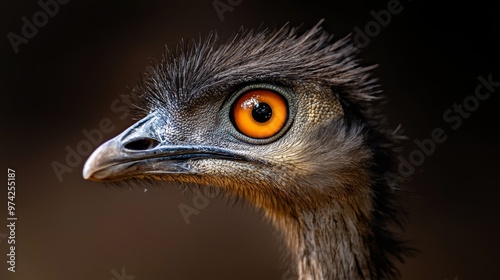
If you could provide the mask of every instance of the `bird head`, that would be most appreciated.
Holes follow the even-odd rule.
[[[373,184],[390,165],[390,146],[394,140],[377,111],[380,104],[376,80],[370,77],[371,67],[361,67],[355,57],[356,48],[346,38],[335,42],[319,25],[303,33],[287,26],[275,31],[242,32],[221,45],[214,33],[206,39],[183,45],[174,52],[166,51],[162,59],[150,68],[132,94],[134,106],[142,112],[142,118],[122,133],[100,146],[90,157],[84,166],[83,175],[86,179],[102,181],[142,178],[217,187],[237,196],[246,198],[259,207],[277,212],[295,213],[300,209],[309,209],[334,202],[365,200],[371,206],[370,197],[373,192]]]

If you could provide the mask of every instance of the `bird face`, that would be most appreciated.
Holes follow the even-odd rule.
[[[340,47],[343,43],[327,45],[329,37],[317,28],[301,36],[294,35],[295,31],[287,29],[268,34],[248,34],[214,50],[212,39],[174,56],[168,56],[151,70],[141,87],[136,90],[137,107],[143,108],[146,116],[119,135],[100,146],[90,157],[84,167],[83,178],[102,181],[136,178],[145,178],[215,186],[248,198],[250,193],[255,203],[262,204],[264,196],[286,199],[293,196],[296,203],[303,197],[305,205],[311,194],[327,190],[332,195],[356,191],[352,186],[369,181],[367,170],[371,152],[365,147],[361,128],[347,124],[339,96],[332,88],[340,86],[352,87],[359,95],[367,84],[360,83],[366,79],[365,70],[355,64],[348,54],[352,49]]]
[[[275,168],[277,172],[287,170],[288,175],[294,169],[299,172],[301,161],[306,161],[305,155],[308,145],[305,141],[323,124],[342,118],[342,109],[339,102],[329,90],[313,84],[291,85],[278,85],[270,83],[253,83],[241,87],[224,95],[206,93],[207,97],[181,107],[176,104],[152,110],[147,116],[97,149],[88,160],[84,169],[84,177],[88,179],[101,180],[114,180],[135,177],[171,178],[192,181],[196,178],[202,178],[211,183],[224,178],[242,180],[245,174],[253,174],[263,169]],[[271,175],[261,174],[252,178],[273,182],[284,174]]]

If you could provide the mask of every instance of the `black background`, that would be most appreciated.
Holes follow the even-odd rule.
[[[240,28],[278,27],[287,22],[307,28],[324,18],[324,28],[340,38],[372,21],[371,11],[386,9],[388,1],[243,1],[230,12],[225,12],[221,21],[211,1],[75,1],[59,6],[59,12],[15,53],[7,37],[9,31],[21,35],[22,17],[30,18],[42,8],[34,1],[4,1],[1,5],[2,33],[1,50],[2,167],[16,169],[17,181],[16,273],[8,273],[6,264],[7,242],[0,236],[0,279],[113,279],[113,270],[144,279],[294,279],[279,262],[279,242],[273,238],[271,226],[259,220],[258,215],[243,206],[226,207],[225,201],[215,198],[186,224],[178,209],[179,204],[193,205],[191,194],[184,195],[175,187],[128,191],[105,187],[101,184],[83,180],[80,172],[87,156],[59,181],[51,165],[56,161],[64,164],[68,146],[73,148],[86,139],[81,130],[97,129],[102,118],[110,118],[115,130],[103,134],[103,140],[110,138],[134,122],[111,110],[111,103],[129,90],[151,59],[160,57],[164,45],[174,46],[182,38],[196,38],[216,29],[224,39]],[[409,138],[403,152],[405,157],[416,148],[412,140],[428,138],[434,128],[444,128],[448,137],[416,170],[412,180],[405,184],[418,197],[407,205],[410,215],[406,235],[422,253],[399,266],[405,279],[499,279],[498,267],[499,234],[498,179],[498,110],[500,87],[454,130],[443,119],[443,113],[474,93],[480,75],[499,81],[500,39],[499,23],[500,3],[429,3],[401,0],[403,11],[392,18],[360,53],[364,63],[380,65],[375,72],[390,100],[386,110],[394,127],[401,123]],[[0,234],[6,233],[7,175],[0,193]]]

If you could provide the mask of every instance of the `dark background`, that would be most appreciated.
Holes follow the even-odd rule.
[[[21,34],[22,17],[30,18],[42,8],[34,1],[3,1],[0,7],[2,23],[1,42],[1,94],[2,114],[1,160],[3,169],[14,168],[17,175],[16,273],[7,273],[6,256],[6,185],[0,190],[0,279],[113,279],[113,270],[135,276],[135,280],[153,279],[293,279],[280,264],[280,244],[274,239],[271,226],[259,219],[259,215],[243,206],[227,207],[223,199],[214,199],[186,224],[177,206],[182,203],[193,206],[192,195],[184,195],[175,187],[122,190],[82,179],[81,170],[87,156],[59,181],[52,168],[54,160],[64,164],[68,146],[73,148],[86,139],[81,130],[97,129],[102,118],[109,118],[115,127],[114,131],[103,135],[107,140],[134,122],[111,109],[111,103],[132,86],[151,59],[160,57],[164,45],[174,46],[182,38],[196,38],[216,29],[224,39],[242,26],[249,28],[282,26],[286,22],[308,28],[324,18],[324,28],[340,38],[372,21],[371,11],[386,9],[388,1],[306,1],[244,1],[225,14],[222,22],[210,1],[75,1],[59,6],[59,12],[15,53],[6,35],[10,32]],[[500,5],[496,3],[429,3],[401,0],[403,11],[392,18],[360,53],[365,64],[380,64],[375,72],[390,100],[386,109],[394,127],[402,123],[410,140],[402,152],[406,157],[415,148],[414,139],[428,138],[435,127],[443,128],[448,136],[415,172],[412,180],[405,184],[418,198],[408,203],[409,221],[405,235],[422,252],[400,266],[404,279],[500,279],[499,257],[498,157],[498,111],[500,87],[472,113],[456,131],[441,117],[445,111],[474,93],[480,75],[500,81],[499,61],[500,39],[499,23]]]

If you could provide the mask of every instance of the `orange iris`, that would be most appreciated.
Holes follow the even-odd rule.
[[[252,90],[245,93],[237,99],[232,111],[233,118],[235,125],[239,131],[249,137],[259,139],[268,138],[274,136],[282,129],[286,122],[288,115],[288,108],[286,100],[279,94],[269,90],[259,89],[257,90]]]

